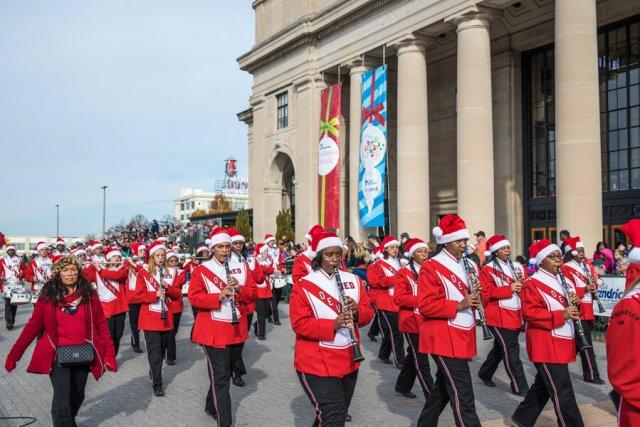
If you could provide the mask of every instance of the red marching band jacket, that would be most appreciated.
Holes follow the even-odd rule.
[[[377,309],[393,312],[398,312],[399,308],[393,301],[395,287],[396,275],[400,269],[401,265],[398,259],[379,259],[368,267],[367,272],[367,277],[370,288],[370,293],[373,294],[373,299]]]
[[[418,309],[418,278],[415,277],[409,265],[401,268],[397,274],[393,301],[399,307],[398,326],[400,332],[418,334],[422,318]],[[416,271],[419,275],[421,267],[416,265]]]
[[[128,304],[140,304],[142,301],[140,296],[136,293],[137,287],[138,268],[146,269],[147,265],[141,260],[136,262],[136,269],[129,268],[128,272],[127,287],[127,299]]]
[[[297,371],[324,377],[342,377],[351,373],[359,368],[360,362],[353,362],[353,354],[348,328],[342,328],[334,332],[334,320],[342,310],[340,293],[335,278],[320,269],[304,277],[292,289],[290,297],[290,321],[296,336],[294,366]],[[358,315],[357,322],[360,327],[367,325],[373,318],[373,313],[368,296],[360,279],[353,274],[340,271],[340,278],[343,284],[345,295],[351,297],[358,305]],[[358,328],[355,328],[356,339],[360,341]]]
[[[292,268],[292,278],[293,284],[296,284],[300,279],[313,272],[311,265],[312,261],[310,254],[310,249],[308,249],[301,253],[296,256]]]
[[[568,262],[563,264],[562,269],[563,273],[567,279],[571,281],[575,288],[578,296],[581,300],[580,309],[580,315],[581,319],[589,321],[595,320],[593,308],[593,298],[591,293],[586,290],[589,283],[585,270],[574,259]],[[598,275],[591,263],[585,260],[585,264],[594,283],[597,288]]]
[[[246,313],[241,307],[236,307],[239,324],[232,325],[232,302],[226,297],[221,302],[219,297],[222,291],[227,285],[227,274],[224,265],[214,258],[196,267],[191,278],[188,295],[191,305],[198,309],[193,330],[192,341],[202,345],[218,348],[223,348],[228,345],[242,343],[248,339],[248,329]],[[228,265],[231,275],[237,279],[240,285],[240,291],[236,293],[235,300],[239,303],[250,303],[255,300],[257,293],[256,285],[252,274],[245,263],[231,260]]]
[[[512,291],[511,286],[518,278],[507,263],[494,258],[494,260],[481,268],[480,275],[480,280],[482,284],[482,298],[486,321],[487,325],[494,327],[516,331],[522,327],[522,322],[521,299],[517,292]],[[518,266],[514,264],[514,267],[519,270],[523,277],[526,277],[524,271]]]
[[[541,362],[561,364],[566,364],[576,360],[576,348],[574,338],[574,329],[572,320],[564,318],[563,311],[567,304],[565,293],[559,278],[540,268],[536,273],[525,280],[521,293],[523,318],[526,323],[526,343],[529,360],[534,363]],[[570,287],[572,282],[567,281]]]
[[[103,307],[104,314],[107,318],[123,312],[128,312],[127,283],[129,272],[129,268],[125,265],[115,269],[107,268],[102,268],[99,272],[94,265],[90,263],[82,272],[83,276],[90,282],[95,283],[98,296]]]
[[[35,287],[37,283],[41,287],[45,283],[52,277],[52,261],[50,257],[42,257],[38,256],[31,260],[28,267],[25,272],[25,280],[32,284],[32,291],[36,290]]]
[[[170,313],[175,314],[181,313],[184,309],[184,302],[183,300],[184,296],[182,293],[182,286],[186,283],[186,279],[188,268],[184,268],[172,267],[168,269],[171,271],[171,275],[175,277],[174,281],[173,286],[180,288],[180,296],[176,300],[172,301]]]
[[[4,292],[3,284],[17,282],[24,278],[27,267],[23,260],[19,256],[9,257],[8,255],[4,257],[0,257],[0,292]]]
[[[265,272],[263,267],[256,263],[255,258],[251,257],[243,261],[251,273],[256,284],[256,298],[257,296],[257,284],[265,282]],[[239,302],[239,304],[244,311],[247,315],[253,313],[255,310],[255,299],[248,302]]]
[[[273,297],[269,276],[274,274],[276,265],[273,259],[268,255],[264,255],[262,254],[252,259],[255,266],[254,271],[260,269],[262,272],[263,281],[259,282],[256,281],[257,291],[257,298],[265,299]]]
[[[637,350],[640,346],[640,288],[633,289],[618,302],[613,310],[606,334],[607,364],[608,376],[611,384],[621,397],[621,403],[618,416],[618,426],[625,427],[640,426],[640,366],[638,362]]]
[[[476,343],[476,324],[474,312],[470,307],[458,312],[457,305],[469,292],[467,275],[461,260],[457,261],[445,248],[439,253],[422,264],[418,280],[418,307],[422,317],[420,331],[419,352],[460,359],[468,359],[473,357],[477,354]],[[477,271],[477,265],[469,260],[473,267]]]
[[[148,271],[138,266],[138,273],[136,281],[136,300],[140,301],[141,305],[138,324],[141,331],[168,331],[173,329],[174,323],[171,309],[171,305],[182,296],[180,286],[174,286],[175,278],[175,273],[168,269],[167,273],[163,275],[163,280],[169,284],[165,292],[165,302],[167,309],[167,319],[161,319],[161,303],[156,294],[160,284],[160,273],[159,268],[152,277]]]

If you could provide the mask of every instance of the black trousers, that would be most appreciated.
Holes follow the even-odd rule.
[[[126,312],[122,312],[107,318],[107,322],[109,331],[114,347],[116,356],[118,355],[120,341],[123,335],[126,317]]]
[[[585,349],[581,351],[578,346],[578,341],[576,338],[576,349],[580,357],[582,366],[583,376],[584,380],[591,380],[600,379],[600,375],[598,369],[595,356],[591,334],[593,322],[591,321],[581,320],[585,336],[591,347]]]
[[[17,305],[12,305],[9,298],[4,298],[5,302],[5,321],[7,326],[12,327],[14,324],[17,311]]]
[[[282,291],[281,289],[274,289],[276,288],[272,289],[272,296],[270,305],[271,313],[272,318],[274,322],[279,322],[279,316],[278,307],[279,301],[281,297]]]
[[[398,313],[383,310],[379,310],[380,322],[383,336],[378,355],[378,358],[389,358],[393,351],[396,367],[401,368],[405,358],[405,354],[403,346],[403,337],[398,328]]]
[[[131,347],[140,347],[140,336],[138,326],[138,322],[141,304],[129,304],[129,311],[128,313],[129,317],[129,321],[131,332]]]
[[[205,409],[217,414],[218,426],[232,426],[232,411],[230,393],[231,366],[235,366],[236,361],[242,350],[242,344],[235,344],[222,348],[215,348],[207,346],[202,346],[206,354],[210,384],[205,403]]]
[[[489,326],[494,336],[493,347],[487,356],[478,373],[481,378],[488,380],[492,378],[500,362],[504,362],[504,366],[511,383],[511,388],[513,392],[517,393],[528,390],[528,384],[525,375],[522,363],[520,359],[518,338],[520,331],[516,331]]]
[[[154,386],[162,385],[162,366],[168,343],[170,331],[144,331],[145,341],[146,341],[147,355],[149,363],[152,381]]]
[[[54,427],[70,427],[75,426],[75,418],[85,398],[85,388],[89,372],[90,364],[68,367],[61,366],[54,360],[50,374],[50,378],[53,388],[53,397],[51,410],[52,418],[52,423]]]
[[[404,360],[400,374],[398,376],[395,386],[395,390],[401,393],[410,392],[417,376],[425,397],[429,395],[434,386],[434,381],[430,372],[430,368],[427,354],[418,352],[419,340],[419,335],[412,333],[402,333],[407,343],[407,355]]]
[[[266,319],[269,315],[271,308],[271,298],[256,298],[256,309],[257,319],[256,324],[255,335],[263,337],[266,335]]]
[[[316,412],[316,416],[313,426],[344,426],[346,421],[346,417],[354,392],[357,381],[358,371],[357,370],[341,378],[337,377],[323,377],[297,371],[299,379]]]
[[[576,400],[571,381],[568,366],[564,364],[542,363],[534,363],[537,373],[534,382],[523,400],[512,416],[524,426],[533,426],[547,402],[551,399],[555,410],[559,425],[579,427],[584,425]]]
[[[417,423],[418,427],[434,427],[438,425],[438,419],[448,402],[452,406],[456,426],[477,427],[481,426],[476,410],[471,377],[468,360],[432,355],[438,369],[434,386],[426,401]]]
[[[232,370],[232,377],[240,377],[247,374],[245,365],[243,359],[242,355],[242,351],[244,347],[244,343],[242,343],[240,353],[236,360]],[[247,319],[248,330],[250,330],[252,322],[253,316],[253,312],[246,315]]]
[[[174,313],[173,316],[174,323],[174,327],[172,331],[169,331],[169,335],[167,347],[167,360],[176,361],[176,337],[178,330],[182,313]]]
[[[372,305],[375,315],[368,332],[367,335],[374,337],[377,337],[380,333],[381,330],[380,325],[380,321],[379,312],[376,307]]]

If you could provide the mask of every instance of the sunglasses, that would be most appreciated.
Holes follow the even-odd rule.
[[[63,312],[69,315],[73,315],[77,312],[78,308],[73,306],[64,306],[60,308]]]

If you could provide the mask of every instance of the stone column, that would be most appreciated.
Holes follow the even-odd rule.
[[[555,101],[556,147],[556,196],[557,230],[567,229],[573,234],[581,236],[586,248],[593,249],[598,241],[602,240],[602,200],[599,105],[597,50],[596,0],[579,1],[579,7],[575,7],[577,3],[573,1],[555,1]]]
[[[349,117],[348,162],[349,174],[348,209],[349,229],[345,231],[357,242],[365,241],[365,237],[360,223],[358,199],[358,180],[359,168],[361,117],[361,82],[362,74],[368,70],[364,65],[361,60],[355,60],[350,65],[350,94]]]
[[[491,71],[490,37],[489,32],[489,15],[473,12],[454,18],[458,39],[457,60],[457,191],[458,213],[465,221],[470,232],[482,230],[489,236],[494,233],[494,180]]]
[[[398,69],[397,74],[397,222],[397,233],[408,232],[410,236],[414,236],[424,239],[430,239],[430,216],[428,142],[427,76],[427,70],[424,41],[411,37],[397,44]]]

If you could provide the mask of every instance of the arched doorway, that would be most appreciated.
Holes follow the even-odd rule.
[[[284,210],[289,209],[291,212],[295,228],[295,170],[290,156],[282,152],[278,152],[274,158],[271,165],[270,172],[271,183],[281,189],[281,205],[280,209]]]

